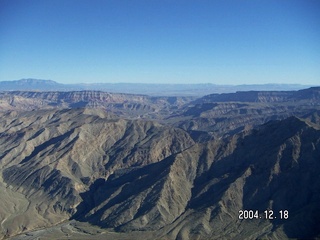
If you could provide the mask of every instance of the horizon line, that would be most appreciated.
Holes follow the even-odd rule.
[[[320,85],[312,84],[291,83],[277,83],[273,82],[265,83],[250,83],[230,84],[222,84],[206,82],[194,83],[153,83],[133,82],[84,82],[68,83],[64,83],[54,80],[50,79],[30,78],[20,78],[22,79],[6,80],[0,80],[0,83],[5,82],[14,82],[26,80],[46,81],[50,81],[54,82],[58,84],[67,85],[77,85],[82,84],[86,85],[105,84],[124,84],[151,85],[207,85],[228,86],[249,86],[256,85],[260,86],[267,85],[289,85],[310,86],[320,86]]]

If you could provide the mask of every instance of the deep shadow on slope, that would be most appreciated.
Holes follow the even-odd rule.
[[[294,117],[281,121],[273,121],[264,125],[258,130],[254,130],[252,134],[237,140],[235,149],[232,154],[213,163],[210,170],[202,175],[194,181],[193,198],[187,207],[197,210],[217,205],[231,185],[238,179],[244,178],[242,204],[244,210],[258,210],[261,216],[266,209],[273,209],[275,219],[271,220],[273,227],[272,232],[281,226],[289,238],[312,238],[320,236],[320,181],[319,177],[320,161],[320,132],[310,127],[304,122]],[[280,219],[280,210],[289,212],[289,219]],[[213,212],[213,218],[220,212]],[[218,182],[210,184],[214,178]],[[235,212],[241,209],[234,209]]]
[[[320,236],[320,181],[319,177],[320,161],[320,149],[319,132],[302,121],[294,117],[286,119],[279,124],[271,123],[259,132],[265,136],[265,145],[261,144],[263,152],[269,155],[263,155],[257,159],[252,159],[257,163],[250,166],[252,170],[252,175],[248,177],[244,189],[245,194],[243,199],[244,209],[256,209],[262,212],[267,209],[272,209],[276,218],[272,220],[274,229],[283,225],[284,231],[289,238],[312,238]],[[279,211],[283,211],[288,210],[289,214],[288,219],[280,219]],[[258,136],[254,136],[252,143],[256,141]],[[257,182],[261,183],[259,188],[257,188]]]
[[[155,191],[148,193],[142,201],[137,212],[132,217],[132,219],[137,218],[149,212],[154,206],[158,198],[157,194],[163,187],[163,178],[165,177],[167,168],[171,165],[174,160],[172,156],[158,162],[136,169],[123,174],[119,170],[120,174],[115,173],[106,180],[104,179],[98,179],[91,185],[89,190],[81,194],[80,195],[83,201],[77,206],[77,211],[71,219],[86,222],[103,227],[115,227],[116,230],[121,230],[121,225],[115,223],[117,216],[123,213],[120,207],[120,212],[112,213],[106,218],[103,216],[108,209],[114,207],[119,204],[125,204],[130,207],[136,196],[149,189],[155,189]],[[102,206],[98,210],[94,209],[98,206]],[[121,188],[120,192],[116,191]],[[123,224],[127,222],[126,220]]]
[[[312,238],[320,236],[320,209],[319,205],[320,199],[320,181],[318,175],[320,152],[320,133],[298,118],[292,117],[282,121],[272,121],[246,135],[238,135],[231,138],[225,143],[221,142],[214,156],[215,159],[208,171],[199,172],[193,183],[192,196],[185,209],[200,213],[204,209],[209,208],[213,209],[210,221],[219,221],[219,201],[233,201],[226,198],[225,194],[238,179],[243,179],[243,185],[239,186],[243,194],[240,205],[247,210],[257,210],[261,213],[268,209],[272,209],[278,218],[270,221],[273,226],[272,232],[281,227],[287,236],[291,238]],[[137,218],[150,213],[155,205],[162,188],[166,187],[161,180],[171,172],[170,165],[176,160],[176,156],[172,156],[162,161],[123,174],[111,176],[108,180],[99,180],[86,192],[81,195],[83,202],[78,206],[77,211],[73,218],[82,221],[86,221],[104,227],[113,227],[117,230],[123,231],[123,225]],[[116,214],[122,214],[136,200],[136,196],[149,189],[157,186],[154,193],[145,197],[136,213],[123,220],[122,224],[118,220]],[[205,150],[198,155],[193,157],[199,159],[195,167],[198,171],[200,165],[209,160]],[[279,220],[279,210],[289,210],[289,219]],[[115,211],[106,218],[104,216],[105,212],[119,204],[123,206],[115,208],[120,212]],[[140,230],[157,230],[147,224],[141,226]],[[236,214],[241,209],[227,209]],[[263,218],[255,221],[268,221]],[[211,228],[214,234],[214,222]],[[192,151],[188,149],[182,152]],[[154,220],[160,220],[155,216]],[[91,212],[95,208],[96,212]],[[234,218],[235,223],[238,218]]]

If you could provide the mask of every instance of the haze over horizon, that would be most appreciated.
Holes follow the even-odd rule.
[[[207,82],[190,82],[186,83],[178,82],[180,83],[170,82],[147,82],[143,83],[135,82],[94,82],[95,81],[89,82],[77,82],[75,81],[68,83],[63,82],[58,80],[48,79],[26,78],[21,78],[23,79],[0,80],[0,83],[9,83],[13,84],[16,83],[19,85],[21,85],[23,81],[23,83],[27,83],[34,84],[38,82],[38,83],[45,84],[50,84],[50,83],[66,85],[105,85],[103,84],[110,85],[108,84],[115,85],[121,85],[125,84],[136,85],[136,86],[141,85],[181,85],[185,86],[190,85],[202,85],[225,86],[260,86],[265,86],[270,85],[279,86],[283,85],[287,86],[291,86],[312,87],[316,87],[320,86],[320,84],[313,84],[295,83],[297,84],[291,83],[279,83],[273,82],[259,83],[245,84],[247,83],[231,84],[218,84]]]
[[[134,1],[100,1],[68,0],[45,1],[35,0],[26,1],[10,0],[2,0],[0,4],[0,81],[26,78],[49,79],[65,84],[82,83],[173,83],[177,84],[204,83],[236,85],[243,84],[265,84],[269,83],[319,85],[320,70],[320,32],[317,28],[320,24],[320,2],[296,0],[290,1],[180,1],[148,1],[144,0]]]

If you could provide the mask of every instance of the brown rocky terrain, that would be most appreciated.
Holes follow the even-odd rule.
[[[79,193],[90,187],[93,182],[100,178],[108,178],[109,175],[124,171],[130,171],[141,166],[157,162],[194,144],[193,140],[183,130],[166,127],[149,121],[135,121],[113,118],[101,110],[94,111],[82,109],[76,110],[48,110],[18,113],[14,112],[3,114],[1,118],[1,165],[3,182],[10,186],[10,190],[21,193],[28,202],[28,208],[19,216],[22,220],[17,220],[10,217],[10,221],[5,218],[2,222],[3,232],[9,234],[26,229],[31,229],[35,227],[47,226],[51,223],[58,222],[68,219],[81,199]],[[31,219],[34,215],[39,221],[34,220],[30,222],[22,219]]]
[[[199,136],[208,135],[218,137],[223,136],[232,135],[241,131],[252,128],[272,120],[281,120],[293,116],[304,117],[312,112],[316,112],[320,110],[320,88],[311,88],[297,91],[283,92],[261,92],[256,91],[232,93],[228,94],[215,94],[202,97],[185,105],[178,114],[173,114],[166,119],[177,127],[182,128]],[[308,118],[312,121],[317,122],[317,118]]]
[[[83,195],[84,202],[78,206],[79,216],[75,215],[75,219],[126,232],[134,230],[154,230],[165,229],[164,233],[174,239],[219,238],[223,235],[227,238],[239,236],[241,232],[241,238],[271,238],[283,236],[292,237],[314,237],[318,235],[320,219],[319,197],[320,183],[318,178],[320,133],[318,129],[295,117],[291,117],[283,121],[277,122],[271,122],[254,131],[244,134],[236,135],[224,141],[210,141],[204,144],[196,144],[191,147],[160,162],[146,166],[130,173],[111,177],[100,182],[98,188],[94,188]],[[271,221],[263,219],[238,221],[239,209],[257,210],[261,213],[267,209],[271,209],[276,213],[278,218]],[[290,212],[290,219],[279,219],[278,211],[286,209]]]
[[[307,100],[310,102],[317,102],[320,97],[320,87],[311,87],[311,88],[294,91],[239,91],[235,93],[211,94],[203,97],[194,101],[198,103],[211,102],[270,102],[279,102],[296,101]]]
[[[116,115],[122,118],[155,120],[155,121],[181,128],[191,133],[195,140],[202,140],[229,135],[260,125],[271,120],[280,120],[292,116],[302,117],[311,112],[316,110],[320,110],[320,88],[314,87],[312,88],[295,91],[280,92],[274,91],[258,91],[240,92],[225,94],[215,94],[209,95],[196,99],[192,97],[152,97],[145,95],[141,95],[114,93],[110,93],[97,91],[53,92],[38,92],[22,91],[0,92],[0,111],[10,111],[14,110],[19,111],[45,109],[86,108],[94,108],[103,109]]]
[[[0,97],[2,110],[0,114],[0,234],[1,238],[24,239],[203,239],[259,239],[320,238],[320,183],[318,175],[320,152],[319,97],[317,88],[295,93],[295,101],[290,95],[264,102],[246,101],[228,101],[222,102],[211,100],[207,97],[193,101],[189,98],[150,97],[142,95],[113,94],[98,92],[2,92]],[[252,219],[239,219],[239,210],[250,210],[259,211],[259,217]],[[273,210],[274,219],[265,219],[264,210]],[[279,211],[289,212],[288,218],[281,217]],[[143,110],[130,106],[134,104],[146,106]]]
[[[145,95],[140,95],[116,93],[110,93],[98,91],[86,91],[58,92],[20,91],[11,91],[9,92],[0,92],[0,111],[17,110],[19,111],[43,109],[68,108],[98,108],[113,112],[123,117],[135,118],[156,119],[160,116],[166,116],[170,114],[175,110],[194,99],[194,97],[152,97]]]

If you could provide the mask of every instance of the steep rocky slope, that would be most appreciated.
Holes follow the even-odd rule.
[[[194,142],[186,131],[149,121],[119,119],[115,116],[98,109],[67,109],[1,113],[0,127],[1,179],[0,189],[1,207],[0,211],[2,236],[11,236],[21,232],[29,232],[25,237],[44,236],[50,232],[44,231],[33,234],[30,230],[52,226],[70,219],[100,227],[99,236],[103,237],[115,231],[114,238],[122,239],[137,236],[149,239],[191,239],[252,238],[281,239],[289,237],[296,238],[310,238],[319,236],[319,220],[320,182],[318,176],[320,153],[320,133],[318,125],[295,117],[290,117],[282,121],[271,121],[254,130],[245,131],[227,138],[199,143]],[[241,210],[258,210],[262,217],[265,210],[271,209],[277,218],[272,220],[261,218],[250,220],[239,220],[239,212]],[[279,210],[286,210],[290,213],[288,219],[280,219]],[[74,229],[71,221],[55,227]],[[68,238],[77,239],[77,235],[73,236],[72,231],[68,231]],[[55,237],[62,238],[64,232],[58,232]]]
[[[144,95],[116,94],[96,91],[64,92],[0,92],[0,237],[7,237],[22,233],[13,239],[33,239],[45,237],[49,239],[133,239],[231,239],[261,239],[306,238],[320,237],[320,206],[320,182],[318,176],[320,153],[320,120],[319,87],[289,92],[257,92],[211,95],[195,100],[182,97],[151,97]],[[255,220],[239,219],[239,210],[255,210],[260,214]],[[265,210],[273,210],[274,219],[265,219]],[[280,219],[280,211],[289,212],[287,219]]]
[[[0,210],[3,217],[1,225],[3,234],[11,235],[18,232],[35,228],[47,226],[68,219],[75,211],[77,205],[82,201],[79,193],[85,191],[99,178],[107,178],[112,174],[118,174],[122,172],[130,172],[139,167],[160,161],[193,145],[194,143],[187,133],[182,130],[163,126],[149,121],[135,121],[118,119],[100,110],[73,109],[69,110],[46,110],[17,113],[13,112],[2,114],[0,122],[1,135],[0,140],[0,165],[3,182],[1,191],[20,194],[24,205],[12,216],[12,211],[7,209],[19,209],[16,203],[10,207],[11,199],[4,194],[0,196],[10,206]]]
[[[192,239],[203,238],[218,239],[222,237],[257,238],[274,238],[291,237],[308,238],[319,236],[320,210],[319,204],[320,198],[320,182],[318,176],[320,149],[320,131],[316,129],[299,119],[292,117],[280,122],[270,122],[259,129],[246,134],[237,135],[225,141],[211,141],[205,144],[197,144],[186,150],[162,161],[121,176],[115,176],[99,182],[99,186],[83,195],[84,202],[79,207],[79,216],[75,215],[76,219],[126,232],[134,230],[161,230],[163,235],[175,239]],[[263,217],[263,212],[268,209],[273,210],[275,219],[271,220],[262,219],[246,220],[238,220],[240,209],[245,210],[257,210]],[[289,219],[280,219],[279,211],[286,210],[290,213]]]

